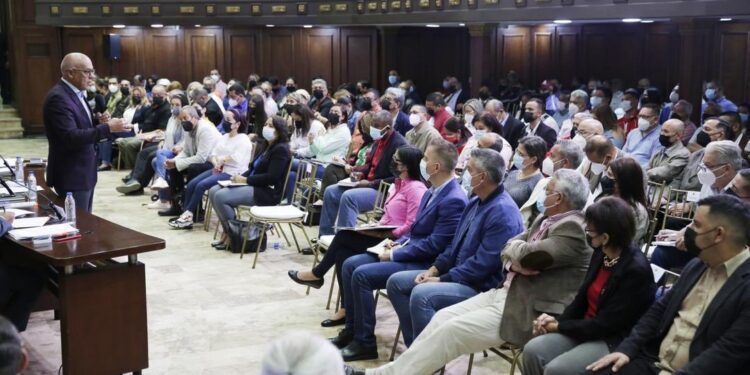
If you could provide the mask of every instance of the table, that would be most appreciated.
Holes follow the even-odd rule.
[[[49,275],[48,289],[56,299],[53,303],[61,323],[62,362],[64,374],[79,374],[106,375],[128,373],[140,374],[141,370],[148,367],[148,343],[145,274],[145,266],[136,258],[139,253],[165,249],[165,240],[132,230],[83,211],[77,209],[77,226],[82,235],[79,240],[57,243],[46,249],[35,249],[30,241],[16,241],[7,237],[0,239],[0,262],[34,268],[47,268]],[[46,186],[43,169],[31,169],[29,173],[35,173],[39,186],[43,187],[42,193],[59,205],[64,207],[63,200],[59,198]],[[39,215],[47,215],[41,207],[47,205],[46,199],[40,195],[37,199],[40,207],[35,208]],[[127,262],[118,262],[112,258],[127,256]]]

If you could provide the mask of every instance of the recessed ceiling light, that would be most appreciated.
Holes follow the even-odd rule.
[[[639,18],[626,18],[622,19],[622,22],[629,23],[636,23],[641,22],[641,19]]]
[[[275,25],[271,24],[267,24],[266,27],[271,28],[275,27]]]
[[[560,19],[552,21],[556,24],[568,24],[572,23],[572,21],[567,19]]]
[[[466,26],[465,23],[459,23],[460,28],[461,27],[465,27]]]
[[[116,24],[118,25],[113,25],[113,28],[122,29],[120,28],[124,28],[127,26],[120,24]]]
[[[311,28],[314,26],[310,25],[303,25],[304,28]]]
[[[154,28],[161,28],[165,25],[161,24],[152,24],[151,27]]]
[[[654,20],[644,20],[640,21],[641,23],[646,24],[654,23]]]
[[[199,24],[195,24],[196,29],[197,28],[200,28],[202,26]]]
[[[732,18],[724,17],[725,18],[720,18],[720,21],[723,22],[728,22],[733,20]]]
[[[438,28],[441,26],[437,24],[427,24],[426,27],[431,28]]]

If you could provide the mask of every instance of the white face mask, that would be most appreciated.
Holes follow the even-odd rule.
[[[578,106],[576,104],[572,103],[568,106],[569,115],[572,116],[579,112],[580,110]]]
[[[622,101],[621,105],[621,109],[625,112],[629,111],[631,108],[632,110],[632,106],[630,101],[624,100],[626,101]]]
[[[412,126],[416,126],[420,124],[422,120],[421,121],[421,116],[418,114],[414,113],[409,115],[409,122]]]
[[[724,173],[717,177],[713,172],[714,171],[702,165],[697,174],[698,179],[701,184],[708,187],[712,187],[716,180],[724,175]],[[718,169],[722,167],[719,166],[713,169]]]
[[[542,171],[542,173],[547,176],[551,176],[554,172],[555,162],[552,161],[551,158],[548,157],[543,160]]]
[[[110,84],[108,87],[110,93],[114,94],[118,92],[119,91],[119,87],[118,89],[117,85]]]
[[[216,83],[219,82],[220,78],[221,77],[217,74],[212,74],[211,76],[212,80]]]
[[[276,138],[275,134],[275,130],[274,128],[264,127],[262,130],[262,134],[264,138],[265,139],[270,142],[274,140]]]
[[[425,181],[429,181],[431,175],[427,170],[427,164],[424,160],[424,159],[420,161],[420,172],[422,177]]]
[[[591,172],[596,175],[599,175],[605,171],[606,167],[604,164],[600,163],[596,163],[592,162],[591,165]]]
[[[465,122],[466,126],[470,126],[471,125],[473,120],[475,116],[474,114],[466,114],[464,117]]]
[[[590,99],[590,101],[592,108],[596,107],[601,104],[603,99],[601,97],[593,96]]]
[[[580,134],[576,134],[572,141],[581,147],[581,149],[585,148],[587,140]]]
[[[676,103],[678,100],[679,102],[679,94],[676,92],[674,91],[670,93],[669,99],[671,103]]]
[[[648,120],[641,118],[639,118],[638,122],[638,126],[639,130],[644,131],[648,130],[651,126],[651,124]]]
[[[558,98],[557,97],[556,103],[558,110],[563,110],[565,109],[566,103],[562,101]]]
[[[228,103],[230,107],[234,107],[237,106],[238,103],[237,100],[229,98]]]
[[[488,132],[485,130],[476,129],[473,135],[473,137],[477,140],[478,140]]]

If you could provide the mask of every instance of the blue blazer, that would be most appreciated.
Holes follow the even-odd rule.
[[[498,286],[503,278],[501,272],[501,252],[508,240],[524,231],[523,220],[518,207],[501,185],[482,203],[477,196],[471,199],[463,212],[451,244],[444,252],[440,254],[433,265],[438,269],[441,282],[455,282],[469,286],[479,291],[486,291]]]
[[[405,136],[407,132],[414,128],[410,123],[408,115],[402,111],[399,111],[396,117],[394,128],[399,133],[403,136]]]
[[[456,230],[462,213],[467,203],[467,198],[460,186],[455,180],[451,179],[448,183],[438,194],[430,205],[426,207],[428,201],[432,195],[428,190],[423,196],[415,220],[412,225],[409,234],[401,237],[398,242],[402,243],[409,238],[409,243],[405,246],[392,253],[392,260],[398,262],[423,262],[429,265],[450,244],[450,240]]]
[[[97,172],[95,144],[101,140],[110,137],[110,132],[107,124],[98,125],[98,121],[92,117],[90,119],[87,111],[72,89],[60,80],[47,94],[43,107],[44,124],[49,145],[47,174],[46,181],[49,187],[53,187],[58,191],[80,191],[93,189],[97,181]]]

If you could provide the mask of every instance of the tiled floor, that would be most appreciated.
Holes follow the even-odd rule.
[[[296,249],[269,250],[261,254],[256,269],[251,269],[252,256],[240,260],[238,255],[213,250],[209,244],[213,235],[202,230],[180,231],[170,229],[165,220],[143,206],[150,201],[147,195],[131,197],[120,196],[114,189],[125,172],[112,171],[100,173],[95,197],[94,210],[96,214],[125,226],[166,239],[166,250],[143,254],[138,258],[146,264],[150,366],[144,374],[259,374],[261,361],[270,340],[289,330],[308,330],[327,337],[336,335],[337,329],[320,327],[319,322],[332,314],[324,309],[331,275],[321,290],[314,290],[307,296],[304,288],[291,282],[286,275],[287,269],[308,269],[312,263],[312,257],[298,254]],[[23,334],[32,357],[32,364],[28,374],[56,374],[61,363],[59,322],[53,320],[51,312],[33,314],[27,331]],[[388,359],[398,322],[389,302],[381,297],[377,310],[378,322],[376,331],[381,360]],[[0,152],[4,157],[19,155],[26,157],[46,156],[46,138],[18,140],[0,140]],[[473,374],[506,374],[509,366],[495,355],[485,358],[478,354]],[[448,365],[448,374],[462,374],[466,372],[468,355]],[[353,364],[364,367],[372,367],[384,362],[368,361]],[[308,228],[308,234],[317,235],[317,228]]]

